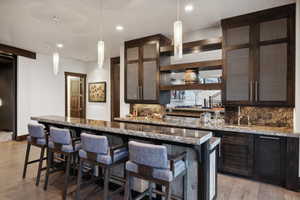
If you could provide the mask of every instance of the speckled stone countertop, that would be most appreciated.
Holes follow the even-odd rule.
[[[200,145],[209,140],[212,136],[212,132],[208,131],[192,130],[180,128],[174,128],[157,126],[149,125],[136,124],[123,122],[111,122],[98,120],[94,120],[78,118],[74,118],[58,116],[42,116],[40,117],[31,117],[31,119],[39,122],[53,124],[62,125],[72,127],[76,127],[90,130],[101,131],[119,134],[120,135],[131,136],[145,138],[154,139],[179,143],[193,145]]]
[[[189,128],[205,130],[214,131],[224,131],[242,133],[257,134],[261,135],[278,136],[289,137],[300,138],[300,133],[295,133],[292,129],[279,127],[257,126],[249,126],[243,125],[239,126],[235,125],[220,124],[208,123],[203,123],[198,119],[194,118],[182,117],[167,116],[163,119],[147,119],[144,117],[121,118],[115,118],[116,121],[130,122],[148,124],[159,125],[163,126],[163,125],[172,127]]]

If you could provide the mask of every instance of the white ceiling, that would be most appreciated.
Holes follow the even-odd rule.
[[[0,0],[0,43],[11,45],[46,54],[50,54],[55,50],[55,43],[64,43],[64,48],[60,51],[63,57],[79,59],[85,61],[92,61],[96,60],[96,43],[98,39],[100,30],[99,26],[102,21],[104,39],[106,43],[106,56],[110,57],[119,55],[119,46],[124,41],[152,34],[161,33],[168,35],[172,34],[172,25],[176,17],[176,0]],[[207,27],[214,26],[219,23],[220,19],[295,2],[295,0],[180,0],[182,7],[181,11],[184,28],[184,32],[187,32]],[[185,13],[182,6],[191,1],[195,7],[193,13]],[[115,29],[115,26],[120,24],[124,26],[124,31],[118,33]],[[100,1],[102,1],[104,11],[100,21]],[[53,16],[60,18],[58,23],[54,23]]]

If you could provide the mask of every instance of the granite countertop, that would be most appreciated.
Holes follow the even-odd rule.
[[[116,121],[131,122],[147,124],[172,126],[183,128],[189,128],[205,130],[214,131],[219,131],[238,132],[243,133],[256,134],[274,136],[292,137],[296,138],[300,138],[300,133],[295,133],[292,129],[281,127],[256,126],[252,126],[240,125],[242,126],[224,124],[204,123],[200,121],[200,119],[184,117],[167,116],[163,119],[148,119],[144,117],[119,118],[115,118]]]
[[[192,145],[200,145],[209,140],[212,136],[212,132],[210,131],[193,130],[181,128],[161,127],[162,126],[147,125],[137,124],[122,122],[112,122],[99,120],[95,120],[79,118],[74,118],[58,116],[42,116],[40,117],[31,117],[31,119],[39,122],[52,124],[63,125],[73,127],[77,127],[85,129],[100,131],[109,132],[128,136],[132,136],[144,138],[154,139],[173,142]]]

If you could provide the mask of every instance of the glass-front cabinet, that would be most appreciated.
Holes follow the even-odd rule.
[[[159,50],[161,45],[170,45],[170,40],[162,35],[158,34],[160,35],[156,35],[134,40],[125,42],[125,103],[162,103],[166,100],[161,98],[161,94],[159,88],[159,77],[160,54]]]
[[[294,95],[295,45],[295,5],[288,5],[288,6],[271,9],[269,10],[222,20],[223,37],[224,80],[224,105],[246,105],[279,106],[294,106]]]

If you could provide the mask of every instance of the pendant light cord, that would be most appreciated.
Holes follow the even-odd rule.
[[[103,35],[102,26],[102,21],[103,11],[102,7],[103,5],[102,0],[99,0],[99,40],[103,40],[102,33]]]
[[[180,8],[180,0],[177,0],[177,22],[179,20]]]

